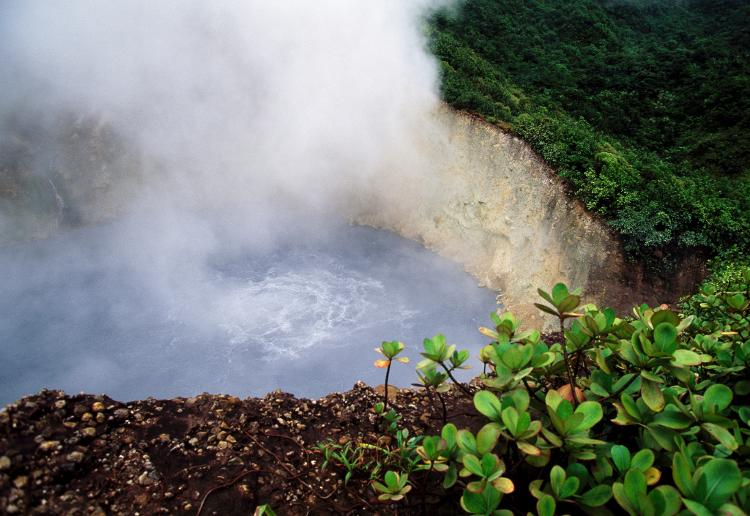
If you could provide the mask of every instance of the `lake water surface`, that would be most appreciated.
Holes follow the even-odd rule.
[[[303,396],[319,396],[331,391],[349,389],[357,379],[372,384],[382,383],[383,371],[372,367],[377,355],[372,349],[383,340],[402,340],[413,363],[393,365],[392,381],[403,387],[416,380],[414,369],[423,337],[445,332],[450,342],[471,349],[474,357],[485,340],[477,331],[496,307],[495,292],[477,287],[476,281],[456,265],[395,234],[362,227],[341,226],[305,243],[278,243],[253,252],[241,248],[209,253],[197,267],[187,256],[184,263],[161,263],[159,255],[124,258],[140,253],[112,240],[116,223],[67,232],[46,240],[13,245],[0,250],[0,266],[6,278],[0,292],[0,402],[5,403],[47,387],[74,392],[104,393],[121,400],[155,397],[189,396],[202,392],[260,395],[277,388]]]

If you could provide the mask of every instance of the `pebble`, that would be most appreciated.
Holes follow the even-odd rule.
[[[82,430],[83,435],[89,437],[94,437],[96,434],[96,428],[92,427],[87,427]]]
[[[54,405],[57,409],[61,409],[65,407],[66,405],[66,400],[57,400]]]
[[[0,471],[2,470],[9,469],[11,465],[11,461],[9,457],[7,456],[3,456],[1,457],[0,458]]]
[[[149,485],[153,483],[155,481],[148,475],[150,474],[146,471],[141,474],[138,478],[138,484],[141,485]]]
[[[43,451],[48,451],[57,448],[57,446],[61,443],[58,441],[44,441],[39,445],[39,449]]]
[[[92,409],[95,412],[100,412],[106,409],[103,403],[98,401],[94,403],[93,402]]]
[[[26,476],[19,476],[13,482],[15,487],[19,489],[23,489],[28,483],[28,477]]]
[[[16,505],[10,504],[6,506],[5,511],[9,514],[15,514],[19,512],[19,508]]]
[[[73,462],[78,463],[82,461],[84,457],[83,453],[79,451],[73,451],[66,456],[66,460]]]
[[[129,410],[125,408],[121,408],[114,411],[114,415],[116,418],[123,419],[127,418],[129,414]]]
[[[217,445],[219,449],[226,449],[232,446],[231,445],[231,444],[226,441],[219,441],[218,445]]]

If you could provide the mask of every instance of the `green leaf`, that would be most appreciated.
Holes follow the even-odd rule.
[[[577,477],[573,476],[567,478],[563,483],[558,494],[560,499],[565,499],[569,498],[574,495],[577,491],[580,485],[580,481]]]
[[[726,297],[727,304],[734,309],[741,310],[745,308],[746,299],[742,293],[738,293],[731,296]]]
[[[481,494],[474,493],[465,488],[460,502],[462,507],[467,513],[474,514],[483,514],[481,515],[489,514],[485,497]]]
[[[721,426],[711,423],[704,423],[700,426],[705,430],[721,444],[729,450],[734,451],[738,449],[738,444],[730,432]]]
[[[713,458],[698,469],[695,474],[695,498],[709,509],[716,510],[722,505],[729,501],[730,497],[738,490],[742,482],[742,475],[736,462],[728,459]]]
[[[513,436],[517,434],[516,430],[518,422],[518,413],[514,407],[508,407],[503,410],[501,415],[503,423]]]
[[[693,420],[688,416],[672,405],[668,405],[661,413],[655,415],[654,419],[654,423],[672,429],[684,429],[689,427]]]
[[[681,492],[684,497],[693,497],[693,492],[691,470],[688,459],[680,452],[674,454],[672,468],[672,473],[675,484]]]
[[[658,384],[649,380],[643,379],[641,389],[642,398],[645,404],[654,412],[659,412],[664,409],[665,403],[664,396]]]
[[[630,395],[623,393],[620,397],[622,405],[628,416],[640,422],[642,418],[640,411],[636,403]]]
[[[502,473],[502,468],[498,458],[493,454],[489,453],[485,453],[482,457],[480,461],[482,470],[482,476],[488,479],[488,480],[492,480],[498,476]]]
[[[566,297],[568,297],[569,293],[568,289],[566,285],[562,283],[557,283],[552,289],[551,293],[554,304],[558,306],[564,301]]]
[[[550,477],[551,485],[553,491],[557,496],[559,498],[560,491],[564,482],[566,478],[566,474],[564,469],[558,465],[554,465],[550,473]]]
[[[473,474],[482,477],[484,477],[481,463],[479,459],[475,456],[471,454],[466,454],[463,458],[463,464],[466,469]]]
[[[689,499],[683,498],[683,502],[688,510],[693,514],[697,516],[714,516],[714,514],[707,508],[703,505],[699,503]]]
[[[659,310],[652,315],[651,320],[651,325],[655,328],[662,323],[668,323],[674,326],[678,326],[681,321],[678,315],[674,312],[670,310]]]
[[[658,383],[664,383],[664,379],[661,377],[648,371],[644,370],[643,369],[640,373],[641,377],[647,380]]]
[[[458,431],[457,436],[457,442],[462,451],[469,453],[477,453],[477,447],[476,440],[473,434],[468,430],[463,429]]]
[[[476,439],[476,447],[479,454],[483,455],[493,450],[497,443],[500,433],[500,429],[498,423],[490,423],[483,426],[477,434]]]
[[[532,456],[541,456],[541,450],[537,447],[525,441],[517,441],[516,443],[518,447],[524,454]]]
[[[643,473],[652,466],[655,460],[655,456],[652,450],[648,449],[643,449],[638,451],[632,459],[631,464],[631,469],[635,469],[640,471]]]
[[[675,325],[668,322],[663,322],[655,326],[653,335],[654,337],[654,341],[660,350],[669,354],[675,349],[677,336],[678,334]]]
[[[474,405],[478,411],[493,421],[500,422],[502,421],[502,406],[498,398],[492,393],[485,390],[481,390],[474,395]]]
[[[554,305],[554,302],[551,296],[545,291],[541,289],[537,289],[538,294],[546,301]]]
[[[457,479],[457,469],[455,465],[451,464],[445,474],[442,485],[443,485],[443,488],[448,489],[452,487],[456,483]]]
[[[662,448],[669,451],[673,451],[675,448],[675,438],[678,434],[673,430],[669,428],[660,427],[649,423],[647,427],[649,434]]]
[[[623,484],[619,482],[615,482],[612,486],[612,492],[615,499],[620,506],[624,509],[632,516],[636,516],[638,513],[636,509],[632,504],[629,499],[625,491]]]
[[[575,413],[578,414],[583,414],[583,420],[574,428],[579,431],[589,429],[601,420],[603,416],[602,408],[600,403],[595,401],[585,401],[576,408]]]
[[[252,516],[276,516],[276,514],[273,510],[271,506],[267,504],[262,504],[264,505],[257,506]]]
[[[674,352],[672,360],[674,365],[682,367],[687,366],[693,366],[700,365],[702,361],[699,355],[692,351],[683,349],[679,349]]]
[[[556,508],[556,503],[553,497],[549,495],[545,494],[538,501],[536,505],[538,516],[554,516]]]
[[[647,488],[647,484],[645,476],[640,470],[631,469],[625,474],[624,486],[625,492],[629,500],[634,507],[639,507],[641,499],[646,496]]]
[[[672,486],[665,485],[663,486],[659,486],[652,490],[648,496],[654,508],[656,515],[665,516],[673,516],[678,512],[682,504],[682,499],[678,491]]]
[[[580,297],[575,295],[569,295],[564,298],[562,302],[558,305],[558,309],[559,309],[561,313],[568,313],[573,311],[580,303]]]
[[[443,428],[441,432],[441,436],[446,442],[448,449],[452,449],[456,444],[457,442],[457,430],[456,426],[452,423],[447,423]]]
[[[610,486],[606,485],[598,485],[585,493],[578,497],[578,501],[582,504],[591,507],[599,507],[607,503],[612,498],[612,490]]]
[[[721,506],[719,510],[720,516],[747,516],[745,512],[741,509],[735,505],[727,503]]]
[[[728,407],[729,407],[733,398],[733,394],[730,388],[722,384],[713,384],[705,391],[703,399],[703,409],[704,413],[716,414],[721,412]]]
[[[534,303],[534,306],[544,312],[554,316],[557,317],[558,313],[545,305],[538,303]]]
[[[611,455],[614,463],[619,472],[622,473],[626,472],[630,467],[631,457],[630,453],[627,447],[620,445],[614,445],[611,450]]]

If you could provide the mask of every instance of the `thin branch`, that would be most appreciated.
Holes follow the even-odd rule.
[[[238,475],[228,482],[219,485],[212,488],[207,491],[203,497],[196,513],[196,516],[200,516],[203,510],[206,501],[210,495],[217,491],[231,486],[241,479],[249,475],[257,473],[268,473],[264,470],[260,469],[254,470],[248,470]]]
[[[473,396],[469,390],[462,384],[458,382],[452,374],[450,369],[446,367],[443,362],[438,362],[441,366],[446,372],[449,377],[460,389],[465,394],[470,398]]]

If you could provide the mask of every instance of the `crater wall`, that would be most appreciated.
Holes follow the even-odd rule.
[[[549,319],[541,321],[533,302],[538,300],[537,287],[548,288],[560,281],[584,290],[586,300],[611,306],[623,312],[639,302],[657,303],[669,302],[690,291],[705,274],[699,258],[687,258],[679,268],[680,273],[666,278],[647,276],[642,266],[630,263],[624,258],[618,239],[603,221],[588,212],[567,194],[563,182],[525,142],[473,116],[444,108],[437,113],[439,130],[421,135],[414,143],[429,162],[425,165],[430,175],[391,172],[391,194],[381,194],[363,203],[355,218],[357,222],[395,231],[459,262],[484,285],[500,292],[502,303],[529,323],[551,326]]]

